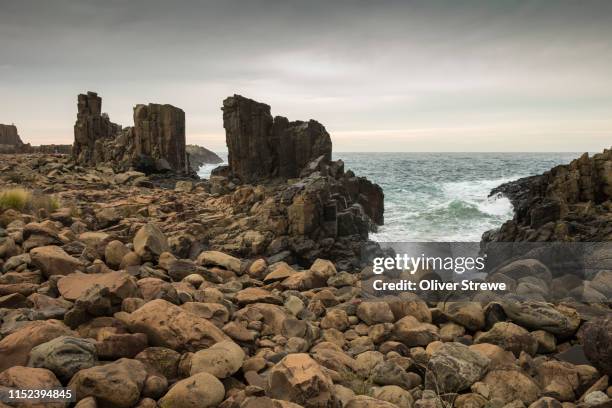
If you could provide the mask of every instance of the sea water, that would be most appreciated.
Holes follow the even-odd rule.
[[[385,225],[380,227],[377,233],[371,234],[370,239],[383,242],[478,242],[485,231],[498,227],[513,216],[513,207],[506,197],[489,197],[490,191],[501,184],[523,177],[542,173],[559,164],[565,164],[578,157],[580,153],[362,153],[334,152],[334,159],[343,159],[346,170],[350,169],[360,176],[364,176],[383,187],[385,195]],[[215,165],[202,166],[199,175],[207,179]]]

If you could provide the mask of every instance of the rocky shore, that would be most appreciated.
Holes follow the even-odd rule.
[[[223,102],[223,117],[229,149],[229,166],[217,169],[209,180],[201,180],[183,170],[184,144],[166,144],[184,129],[177,108],[156,108],[163,105],[143,105],[135,110],[135,128],[118,130],[99,112],[97,96],[79,97],[75,155],[26,154],[1,157],[0,168],[0,390],[8,388],[48,388],[67,386],[75,390],[78,408],[113,407],[189,408],[202,407],[247,408],[265,407],[536,408],[610,407],[611,401],[612,321],[607,304],[597,306],[602,313],[595,317],[568,303],[475,301],[471,302],[430,302],[411,295],[367,299],[361,283],[372,274],[362,255],[381,250],[368,240],[368,233],[384,222],[383,189],[331,160],[331,139],[323,126],[314,120],[291,122],[282,117],[271,117],[269,106],[234,94]],[[606,177],[592,176],[594,205],[609,208],[598,192],[609,192]],[[67,407],[68,403],[5,403],[0,406]],[[515,276],[519,283],[529,283],[530,276]],[[120,156],[113,146],[130,146]],[[603,168],[610,169],[606,152]]]
[[[190,167],[193,172],[197,173],[200,168],[201,167],[206,164],[219,164],[223,163],[223,159],[213,152],[201,146],[195,145],[186,145],[186,152],[189,158]]]

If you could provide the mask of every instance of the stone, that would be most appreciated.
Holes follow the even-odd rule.
[[[561,408],[564,406],[559,401],[553,398],[549,397],[541,397],[541,398],[531,404],[528,408]]]
[[[290,354],[285,357],[271,369],[268,375],[266,386],[266,395],[272,398],[296,403],[306,408],[311,408],[328,407],[333,406],[335,400],[333,382],[327,373],[320,367],[318,363],[307,354]]]
[[[188,144],[186,147],[186,153],[188,154],[189,162],[192,171],[197,173],[202,165],[207,164],[218,164],[223,163],[223,159],[213,152],[201,146]]]
[[[538,347],[538,341],[526,330],[519,326],[509,322],[497,322],[489,331],[479,333],[474,339],[474,343],[489,343],[497,345],[509,351],[512,351],[517,358],[522,350],[530,355],[534,355]]]
[[[101,407],[107,407],[128,408],[134,406],[139,400],[147,375],[145,367],[140,361],[124,358],[111,363],[81,370],[76,373],[69,382],[68,387],[73,389],[78,400],[88,397],[94,397]]]
[[[84,267],[83,263],[77,259],[69,255],[61,248],[57,246],[52,245],[48,246],[43,246],[32,249],[30,253],[32,263],[41,270],[46,277],[54,275],[68,275],[80,270]]]
[[[582,329],[579,336],[584,348],[584,353],[591,363],[605,374],[612,376],[612,317],[609,316],[600,318],[587,322]]]
[[[426,384],[430,388],[442,393],[450,393],[459,392],[469,388],[472,384],[481,379],[489,366],[490,360],[481,354],[460,343],[452,342],[443,344],[432,354],[427,366],[429,374],[426,378]]]
[[[433,324],[419,322],[414,316],[406,316],[395,323],[394,328],[394,334],[397,338],[400,341],[409,347],[420,346],[425,346],[434,341],[439,340],[438,328]]]
[[[95,344],[96,353],[102,360],[113,360],[123,358],[133,358],[140,352],[146,348],[148,340],[146,335],[142,333],[120,333],[116,334],[110,334],[105,336]]]
[[[375,398],[365,395],[357,395],[348,401],[344,408],[398,408],[397,405],[390,402],[385,401],[381,399]]]
[[[343,331],[347,330],[350,326],[348,316],[344,310],[340,309],[328,309],[324,318],[321,319],[320,328],[325,329],[334,328],[338,330]]]
[[[15,366],[0,372],[0,389],[9,388],[22,390],[35,389],[50,389],[62,387],[62,385],[51,371],[43,368],[35,368]],[[64,408],[68,407],[68,403],[60,402],[42,402],[38,403],[32,402],[22,402],[11,406],[34,408]],[[7,407],[10,405],[4,405],[0,400],[0,406]]]
[[[18,365],[27,366],[29,355],[32,349],[37,346],[60,336],[70,336],[75,334],[70,329],[61,322],[56,320],[43,320],[28,323],[9,335],[0,340],[0,355],[4,357],[0,361],[0,372],[10,367]]]
[[[530,301],[503,301],[502,306],[507,316],[518,324],[526,328],[535,329],[541,329],[556,335],[564,337],[570,336],[574,334],[580,325],[580,317],[574,309],[561,305],[555,306],[549,303]]]
[[[245,354],[241,347],[231,341],[223,341],[213,345],[207,349],[198,351],[193,356],[191,362],[191,375],[203,372],[209,373],[220,379],[226,378],[237,372],[241,367],[245,358]]]
[[[177,379],[179,362],[181,358],[181,354],[171,349],[162,347],[148,347],[137,354],[134,358],[135,359],[142,362],[146,367],[148,372],[159,373],[169,380]]]
[[[460,325],[473,332],[483,329],[485,325],[485,317],[484,312],[480,304],[476,302],[445,302],[443,305],[442,310],[447,317],[452,321]]]
[[[281,304],[283,303],[281,297],[267,290],[260,288],[255,287],[251,287],[242,290],[236,293],[235,299],[240,305],[244,305],[254,303],[266,303]]]
[[[225,394],[225,390],[223,384],[214,376],[205,372],[201,372],[177,382],[158,402],[160,408],[211,408],[216,407],[223,401]]]
[[[84,369],[93,367],[97,362],[96,347],[92,341],[76,337],[66,336],[61,336],[35,347],[30,352],[28,367],[45,368],[53,372],[57,377],[63,381],[67,381],[77,372]]]
[[[64,299],[71,301],[77,300],[85,295],[90,290],[95,287],[107,289],[110,296],[118,301],[132,297],[136,297],[138,290],[137,284],[133,277],[127,273],[122,271],[113,271],[113,272],[94,274],[74,273],[61,278],[57,284],[58,290]]]
[[[106,245],[104,254],[106,258],[104,258],[108,266],[115,269],[120,268],[120,267],[125,256],[130,253],[130,249],[122,242],[117,240],[113,240]]]
[[[129,324],[131,332],[138,332],[147,334],[149,345],[165,347],[181,351],[196,351],[204,347],[209,347],[218,342],[228,339],[226,335],[211,322],[187,311],[162,299],[157,299],[147,303],[129,315]]]
[[[378,323],[392,323],[395,321],[393,313],[388,303],[381,301],[367,301],[359,304],[356,313],[359,318],[367,324],[370,325]]]
[[[198,255],[196,263],[203,266],[210,266],[208,265],[219,266],[225,268],[236,273],[240,273],[242,264],[240,260],[232,256],[223,253],[218,251],[205,251]]]
[[[489,387],[491,399],[499,399],[504,405],[516,400],[519,400],[526,404],[530,404],[539,398],[540,391],[536,383],[531,378],[520,371],[513,369],[501,369],[491,371],[484,376],[483,383]]]
[[[170,251],[167,240],[165,236],[159,228],[153,224],[149,223],[144,225],[136,234],[133,241],[134,246],[134,250],[142,259],[147,260],[156,259],[164,252]]]
[[[393,404],[399,408],[413,408],[414,400],[410,392],[398,386],[394,385],[388,385],[376,389],[373,393],[373,397],[379,400],[385,401],[389,403]]]

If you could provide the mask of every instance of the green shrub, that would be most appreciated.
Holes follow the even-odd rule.
[[[4,210],[8,209],[12,209],[20,211],[24,210],[28,204],[31,198],[31,193],[21,188],[16,188],[14,189],[7,190],[0,193],[0,209]]]

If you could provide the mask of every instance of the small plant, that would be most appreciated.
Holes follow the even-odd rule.
[[[28,211],[36,211],[42,209],[52,212],[56,210],[60,207],[60,202],[56,197],[40,193],[33,192],[22,188],[15,188],[0,192],[0,210],[14,209],[21,212]]]
[[[26,207],[31,198],[31,193],[24,189],[20,188],[14,188],[16,189],[7,190],[0,193],[0,209],[4,210],[9,209],[13,209],[19,211],[23,211]]]

